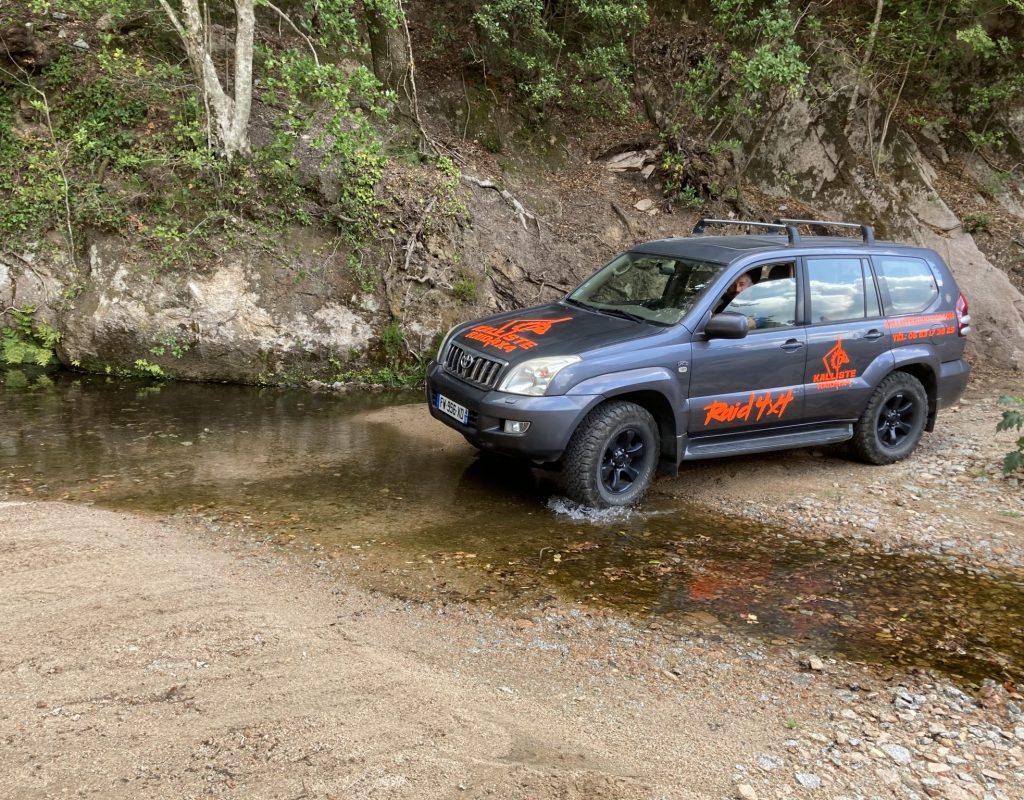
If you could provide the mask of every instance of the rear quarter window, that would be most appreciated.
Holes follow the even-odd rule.
[[[886,313],[890,315],[900,315],[920,312],[928,308],[939,295],[939,290],[934,274],[925,260],[911,257],[877,256],[873,259],[878,283]]]

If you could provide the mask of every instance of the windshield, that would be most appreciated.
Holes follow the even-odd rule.
[[[674,325],[690,310],[697,299],[710,282],[721,273],[725,265],[715,263],[685,260],[672,257],[629,252],[616,258],[588,279],[569,295],[568,300],[598,311],[637,318],[642,321],[663,325]]]

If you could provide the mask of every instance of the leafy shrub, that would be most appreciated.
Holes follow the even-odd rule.
[[[453,283],[453,290],[456,297],[463,302],[468,303],[476,302],[478,288],[476,278],[471,275],[463,275]]]
[[[1013,407],[1003,411],[1001,420],[996,427],[996,431],[1015,430],[1020,431],[1024,426],[1024,397],[1014,396],[1004,396],[999,399],[1000,405],[1009,405]],[[1024,435],[1016,441],[1016,449],[1009,452],[1005,455],[1002,465],[1003,473],[1008,475],[1024,468]]]
[[[988,232],[991,222],[991,218],[988,214],[982,213],[977,213],[965,216],[963,224],[965,231],[971,234]]]
[[[535,109],[543,110],[551,104],[567,103],[595,112],[620,112],[628,102],[632,65],[627,46],[631,36],[648,23],[647,4],[636,0],[567,0],[558,4],[539,0],[486,0],[479,4],[473,19],[483,41],[483,61],[489,70],[503,72],[512,78],[523,98]]]

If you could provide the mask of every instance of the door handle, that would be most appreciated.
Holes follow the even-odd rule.
[[[801,341],[796,339],[790,339],[781,345],[781,349],[787,352],[794,352],[802,348],[805,344]]]
[[[885,335],[884,332],[878,329],[871,329],[865,334],[863,338],[870,341],[876,340],[883,337]]]

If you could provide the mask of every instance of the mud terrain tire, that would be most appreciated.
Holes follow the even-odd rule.
[[[894,372],[885,378],[876,389],[855,425],[851,449],[855,457],[869,464],[880,465],[891,464],[908,456],[917,447],[925,428],[928,412],[928,399],[922,384],[913,376],[904,372]]]
[[[598,406],[587,415],[575,431],[566,450],[562,467],[564,488],[569,497],[580,504],[597,508],[628,506],[638,501],[648,488],[653,478],[660,450],[660,439],[656,422],[650,413],[639,405],[625,401],[609,401]]]

